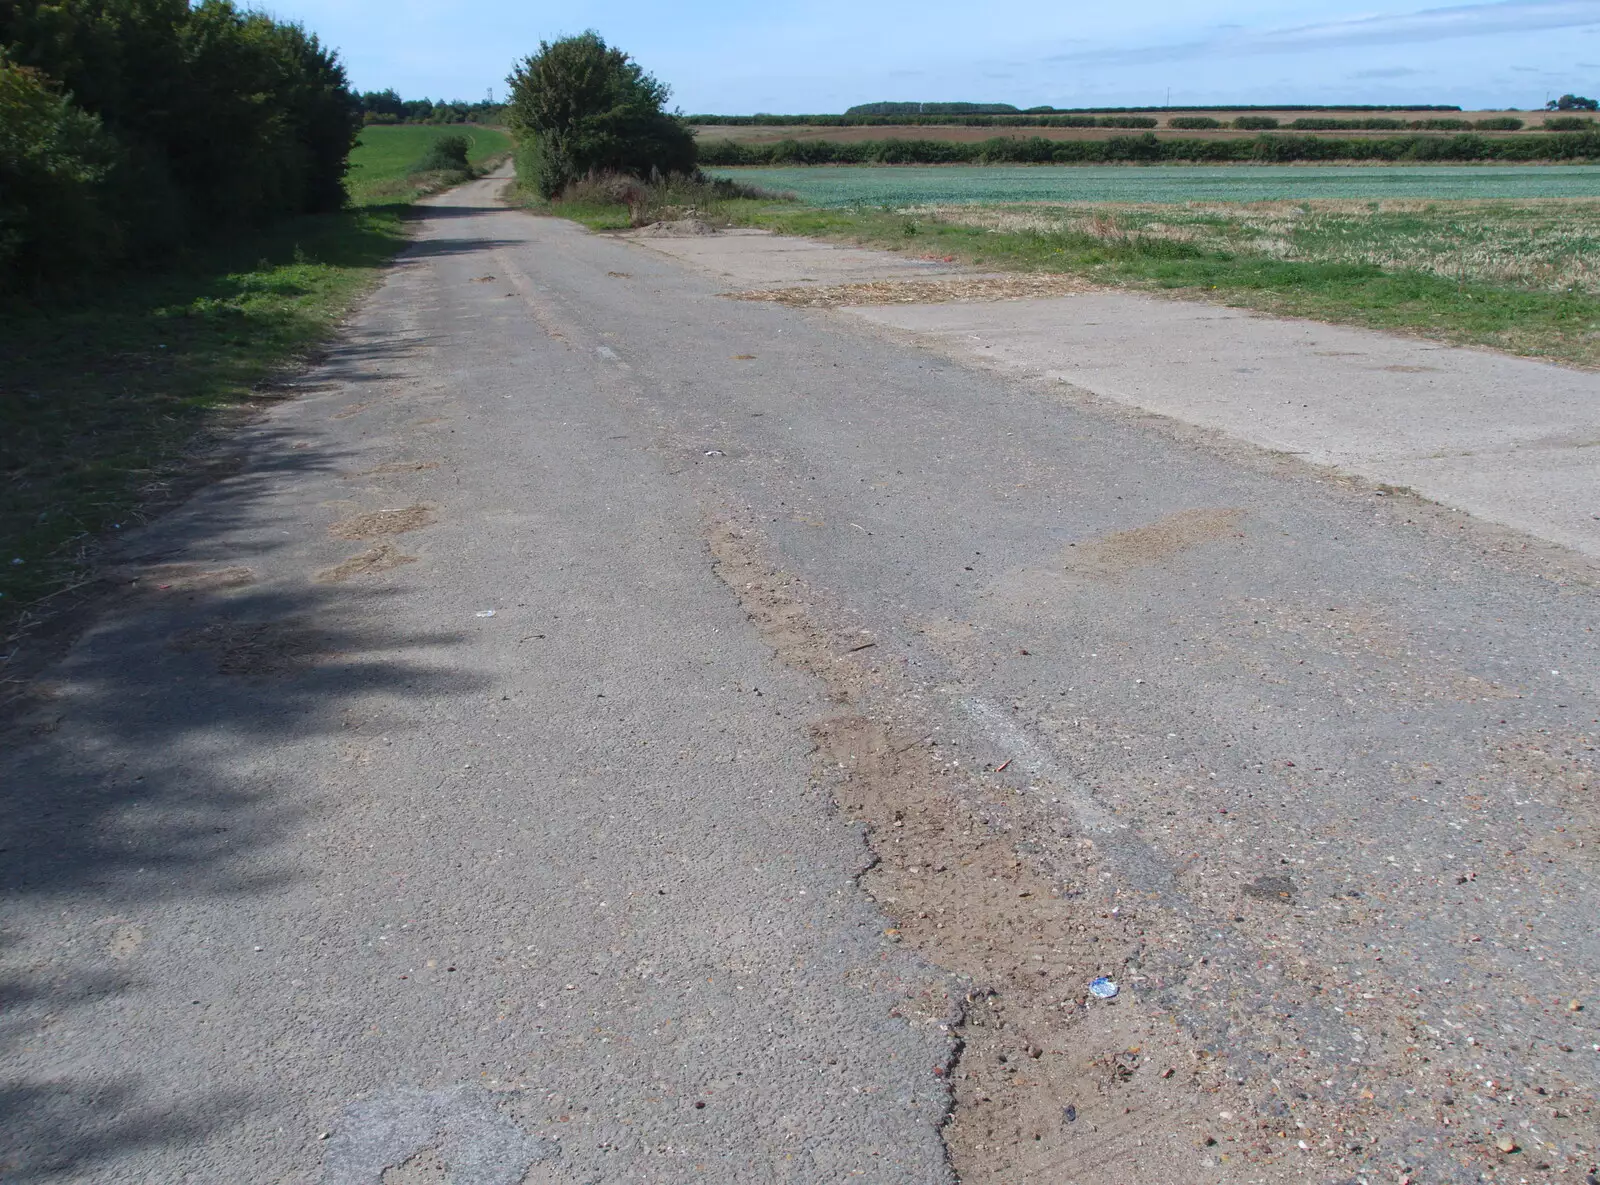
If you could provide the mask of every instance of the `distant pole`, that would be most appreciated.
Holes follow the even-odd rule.
[[[1166,102],[1165,104],[1166,108],[1170,109],[1171,103],[1171,89],[1169,85],[1166,94]]]

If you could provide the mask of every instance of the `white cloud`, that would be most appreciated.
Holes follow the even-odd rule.
[[[1045,59],[1061,63],[1140,63],[1189,60],[1194,58],[1295,53],[1353,46],[1387,46],[1507,33],[1600,25],[1600,6],[1592,0],[1502,0],[1496,3],[1453,6],[1405,14],[1391,14],[1278,29],[1235,33],[1179,44],[1074,52]]]

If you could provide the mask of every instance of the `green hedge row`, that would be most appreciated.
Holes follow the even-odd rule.
[[[759,114],[751,116],[692,115],[684,118],[688,124],[698,126],[810,126],[833,127],[864,126],[940,126],[1007,127],[1109,128],[1143,129],[1159,127],[1159,120],[1153,117],[1136,115],[1042,114],[990,115],[927,114],[921,115],[769,115]]]
[[[701,142],[698,162],[704,166],[751,166],[845,164],[964,164],[1219,163],[1273,163],[1357,161],[1397,162],[1496,161],[1511,163],[1549,160],[1572,161],[1600,159],[1600,131],[1567,134],[1533,135],[1511,139],[1475,135],[1342,138],[1278,135],[1216,139],[1160,139],[1153,135],[1112,137],[1102,140],[1056,141],[1041,137],[992,139],[966,143],[940,140],[902,139],[850,142],[790,139],[767,144],[745,144],[727,140]]]
[[[0,289],[26,289],[102,265],[156,258],[193,241],[224,236],[294,215],[338,209],[345,201],[344,176],[361,117],[338,57],[303,28],[220,0],[80,0],[62,5],[0,3]]]

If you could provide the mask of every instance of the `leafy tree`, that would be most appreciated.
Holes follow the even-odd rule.
[[[608,45],[592,30],[580,35],[540,44],[539,52],[518,63],[508,80],[512,92],[508,110],[510,124],[530,154],[535,186],[544,197],[552,198],[573,181],[591,172],[608,171],[641,176],[692,172],[696,157],[694,138],[681,116],[663,111],[670,89],[648,74],[624,52]]]
[[[77,109],[36,71],[14,66],[0,56],[0,277],[9,272],[27,284],[35,281],[52,268],[79,265],[115,248],[116,226],[102,206],[100,187],[116,160],[115,148],[96,119]]]
[[[1558,110],[1562,111],[1583,110],[1595,111],[1600,109],[1600,100],[1592,99],[1574,95],[1569,93],[1562,96],[1558,99],[1548,101],[1545,106],[1547,110]]]
[[[60,114],[60,134],[94,146],[94,176],[81,182],[94,197],[87,205],[46,209],[43,198],[13,196],[44,191],[6,188],[12,237],[21,234],[16,210],[27,204],[29,235],[43,235],[75,209],[85,218],[86,241],[114,224],[125,255],[152,256],[183,241],[298,214],[336,209],[347,199],[342,182],[361,116],[337,57],[302,27],[238,8],[227,0],[55,0],[0,0],[0,53],[52,96],[91,123]],[[21,103],[22,83],[11,77],[8,103]],[[91,228],[90,205],[102,213]],[[92,123],[98,138],[84,138]]]

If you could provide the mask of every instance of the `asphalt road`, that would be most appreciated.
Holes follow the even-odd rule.
[[[435,200],[413,249],[329,358],[239,438],[240,469],[124,545],[121,593],[42,683],[1,754],[0,1181],[419,1182],[1583,1181],[1595,1168],[1600,1044],[1595,566],[1588,559],[1295,461],[933,353],[845,315],[724,299],[715,280],[647,247],[497,207],[485,182]],[[1086,993],[1101,974],[1118,982],[1115,1001]]]

